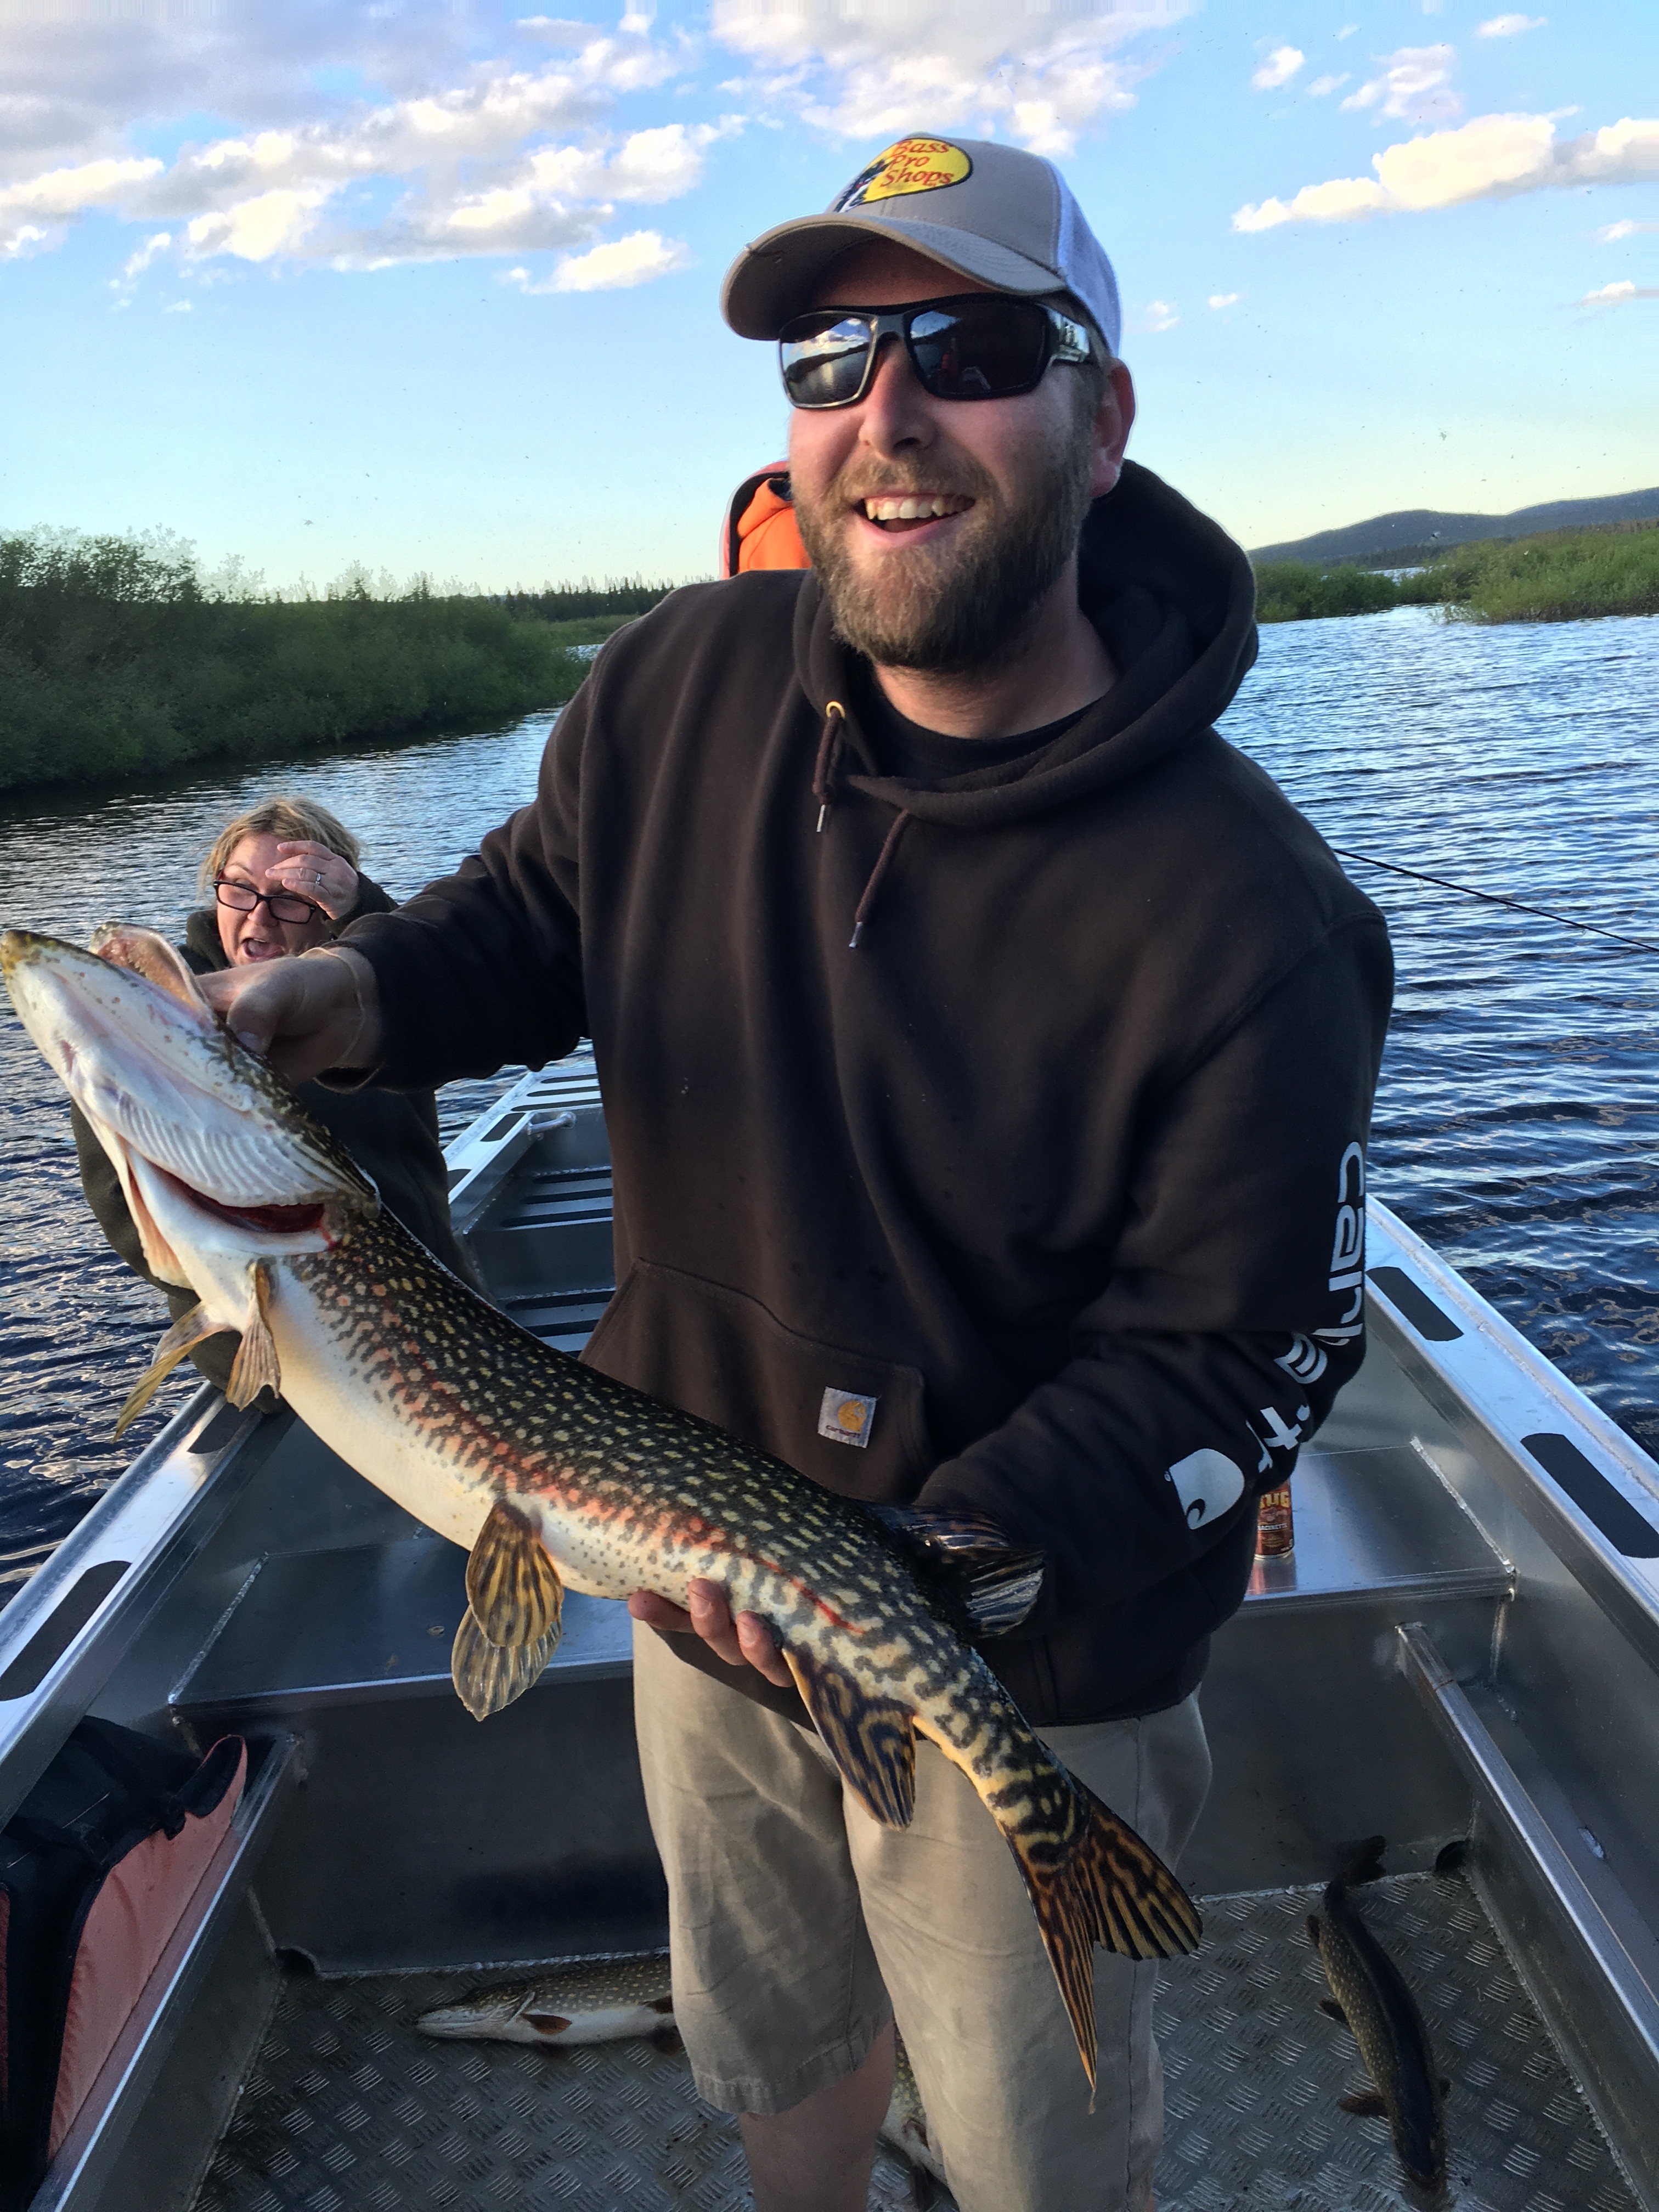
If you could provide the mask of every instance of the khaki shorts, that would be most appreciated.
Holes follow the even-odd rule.
[[[724,2111],[777,2113],[858,2068],[896,2014],[960,2212],[1142,2212],[1162,2139],[1162,2073],[1152,2026],[1156,1966],[1095,1953],[1100,2075],[1095,2109],[1017,1866],[965,1778],[931,1744],[917,1741],[915,1819],[907,1830],[882,1828],[848,1796],[817,1737],[678,1659],[653,1631],[635,1630],[635,1719],[650,1820],[669,1882],[675,2012],[703,2099]],[[1210,1758],[1194,1698],[1146,1718],[1042,1731],[1054,1753],[1172,1865],[1189,1838],[1209,1785]]]

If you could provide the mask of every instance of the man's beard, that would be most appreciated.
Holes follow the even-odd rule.
[[[987,673],[1014,659],[1024,634],[1074,552],[1089,506],[1088,467],[1093,437],[1092,416],[1072,423],[1048,450],[1018,501],[994,518],[996,486],[967,456],[959,456],[944,471],[911,466],[909,483],[899,480],[904,471],[891,464],[879,471],[879,480],[859,483],[872,470],[843,471],[818,505],[797,499],[796,521],[840,639],[878,665],[945,675]],[[860,498],[925,490],[954,492],[975,501],[961,545],[917,547],[909,557],[882,562],[879,578],[857,568],[846,543],[845,514]]]

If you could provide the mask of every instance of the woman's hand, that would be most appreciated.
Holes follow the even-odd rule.
[[[723,1589],[710,1579],[691,1578],[688,1589],[689,1610],[651,1592],[637,1591],[627,1601],[631,1617],[662,1632],[699,1635],[722,1660],[733,1666],[750,1665],[781,1688],[793,1688],[795,1682],[772,1630],[759,1616],[746,1612],[733,1617]]]
[[[312,902],[336,922],[352,913],[359,896],[359,875],[348,861],[320,843],[311,841],[278,841],[276,849],[280,858],[268,872],[270,880],[279,882],[289,890]]]

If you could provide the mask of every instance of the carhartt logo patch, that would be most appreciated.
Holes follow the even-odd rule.
[[[856,177],[833,204],[832,213],[895,198],[943,188],[963,181],[972,173],[972,160],[962,149],[946,141],[914,137],[895,143]]]
[[[866,1446],[878,1402],[877,1397],[851,1393],[828,1387],[823,1393],[817,1421],[817,1434],[828,1439],[862,1449]]]

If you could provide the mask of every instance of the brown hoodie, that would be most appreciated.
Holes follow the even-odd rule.
[[[600,1369],[736,1431],[849,1496],[986,1513],[1049,1562],[1036,1613],[986,1653],[1039,1726],[1153,1711],[1187,1693],[1249,1577],[1256,1492],[1279,1482],[1359,1359],[1363,1152],[1392,975],[1383,922],[1272,781],[1211,728],[1255,657],[1252,576],[1239,549],[1148,471],[1132,466],[1085,526],[1080,592],[1123,672],[1113,690],[1038,752],[930,781],[885,775],[856,712],[864,672],[836,638],[813,574],[777,571],[682,590],[610,642],[550,740],[537,795],[450,878],[349,933],[376,968],[387,1021],[386,1084],[419,1086],[594,1042],[616,1165],[617,1291],[585,1356]]]

